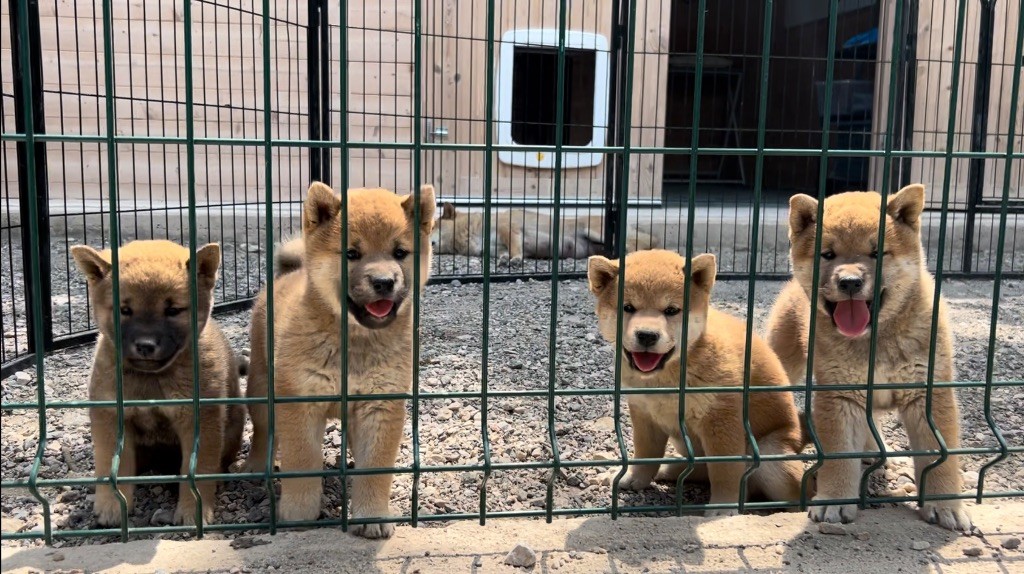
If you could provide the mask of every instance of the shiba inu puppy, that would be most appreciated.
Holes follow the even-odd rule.
[[[938,450],[938,444],[927,420],[924,389],[886,389],[886,383],[926,382],[933,323],[934,281],[926,266],[920,234],[925,189],[914,183],[890,196],[885,205],[884,248],[877,244],[882,197],[876,192],[845,192],[824,200],[821,251],[814,252],[818,200],[802,194],[790,198],[790,235],[794,278],[778,296],[769,321],[769,342],[781,359],[793,383],[802,383],[806,368],[810,313],[817,312],[813,373],[819,385],[867,384],[872,317],[877,320],[877,353],[875,358],[873,404],[876,412],[895,409],[904,423],[912,450]],[[867,424],[865,391],[818,391],[813,394],[813,418],[825,453],[856,452],[878,449]],[[818,471],[816,500],[857,498],[861,472],[859,458],[828,459]],[[935,388],[932,392],[932,416],[949,449],[960,447],[958,405],[952,388]],[[919,512],[924,519],[949,529],[969,531],[972,523],[960,500],[927,501]],[[940,301],[936,334],[935,381],[953,381],[953,343],[944,302]],[[928,474],[924,494],[961,494],[962,478],[957,455],[951,455]],[[850,522],[857,515],[857,505],[814,506],[809,514],[815,521]],[[923,469],[937,459],[937,455],[914,457],[915,473],[919,486]],[[820,261],[819,284],[812,285],[814,261]],[[881,278],[874,276],[878,257],[883,258]],[[873,306],[876,287],[881,290],[878,308]]]
[[[716,275],[715,255],[705,254],[694,257],[688,271],[683,256],[665,250],[634,252],[626,257],[621,342],[623,357],[622,385],[629,388],[679,387],[682,346],[687,346],[686,387],[743,386],[746,323],[709,306]],[[696,393],[688,395],[683,418],[697,457],[750,454],[743,422],[743,395],[739,393]],[[677,395],[647,395],[628,395],[629,411],[633,426],[634,458],[662,458],[669,439],[679,453],[687,453],[680,430]],[[803,448],[800,419],[790,392],[754,392],[749,399],[750,423],[761,454],[796,454]],[[595,255],[589,259],[588,276],[591,291],[596,295],[600,331],[606,340],[616,345],[616,334],[619,262]],[[749,478],[749,491],[776,501],[798,500],[803,467],[799,461],[764,461]],[[747,468],[744,462],[699,464],[693,478],[711,482],[711,503],[738,503],[741,477]],[[788,383],[782,365],[764,341],[753,335],[750,386],[776,386]],[[620,483],[621,487],[637,490],[645,488],[655,479],[675,480],[685,465],[667,465],[658,475],[658,465],[633,465]],[[692,281],[689,317],[682,315],[685,282],[688,275]],[[710,510],[708,515],[733,514],[735,510]],[[687,341],[682,340],[683,321],[689,321]]]
[[[77,266],[89,282],[91,305],[99,331],[89,389],[89,400],[108,401],[116,399],[116,368],[114,331],[115,305],[120,309],[123,394],[124,400],[193,398],[193,364],[198,360],[201,398],[240,397],[237,360],[218,324],[210,317],[221,254],[218,244],[201,246],[192,262],[188,249],[169,241],[133,241],[119,248],[119,301],[113,301],[111,253],[82,245],[70,248]],[[194,421],[192,405],[150,407],[125,408],[124,444],[117,476],[133,476],[143,471],[143,461],[160,463],[162,472],[187,474],[194,441]],[[197,474],[225,473],[239,452],[245,419],[244,405],[202,405],[200,411]],[[96,407],[89,409],[97,478],[109,476],[117,440],[117,413],[112,407]],[[120,507],[110,484],[96,485],[95,511],[99,525],[118,526],[121,520]],[[199,358],[192,355],[191,342],[189,270],[194,266],[198,281],[197,301]],[[180,484],[174,523],[194,524],[196,503],[185,482]],[[203,521],[213,521],[217,484],[213,481],[200,481],[197,486],[203,501]],[[131,513],[134,505],[134,484],[119,484]],[[173,461],[162,459],[168,448],[177,454]]]
[[[550,259],[554,232],[551,216],[521,208],[492,212],[491,231],[492,252],[498,256],[499,264],[520,265],[523,258]],[[484,213],[460,213],[451,203],[446,203],[432,235],[432,246],[437,253],[482,256],[484,246],[483,235]],[[604,251],[604,217],[600,215],[582,215],[577,217],[562,216],[560,226],[560,243],[557,257],[581,259]],[[658,247],[660,241],[655,235],[630,225],[624,238],[628,252]]]
[[[348,349],[348,391],[353,394],[409,393],[413,366],[412,340],[414,291],[422,289],[428,279],[431,255],[429,238],[433,223],[434,187],[425,184],[418,195],[399,195],[383,189],[353,189],[348,192],[347,213],[340,196],[320,182],[311,184],[303,210],[302,236],[279,249],[277,268],[283,274],[274,281],[275,388],[277,397],[335,395],[341,391],[341,353]],[[337,402],[276,404],[276,443],[282,471],[321,470],[323,466],[322,442],[327,418],[340,418],[346,426],[356,468],[394,467],[402,438],[405,409],[404,400],[349,401],[346,414]],[[281,479],[280,517],[284,520],[314,520],[321,512],[322,479],[318,477]],[[267,396],[267,290],[262,291],[255,305],[251,330],[251,358],[247,397]],[[353,518],[388,516],[392,474],[354,476],[351,499]],[[246,468],[256,472],[266,469],[268,450],[268,414],[266,405],[255,404],[250,408],[255,430]],[[351,532],[370,538],[390,537],[394,531],[394,524],[356,525]],[[342,264],[348,267],[348,292],[341,295]],[[349,321],[347,345],[340,338],[340,321]],[[415,234],[421,236],[419,258],[413,256]],[[413,222],[417,200],[421,209],[419,227]],[[347,245],[341,245],[341,225],[347,225]],[[342,296],[347,297],[347,316],[342,315]],[[414,282],[414,268],[420,266],[419,284]]]

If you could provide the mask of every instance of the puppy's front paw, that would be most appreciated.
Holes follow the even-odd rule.
[[[196,523],[195,517],[196,513],[196,503],[192,496],[191,492],[185,491],[180,495],[182,497],[176,506],[174,517],[174,524],[188,526],[194,526]],[[204,502],[203,506],[202,519],[205,525],[213,522],[214,516],[213,504]]]
[[[630,470],[621,480],[619,484],[622,489],[637,491],[643,490],[649,487],[652,482],[652,478],[648,472],[638,472],[634,470]]]
[[[350,531],[353,535],[363,537],[369,539],[387,539],[392,537],[395,531],[395,525],[392,523],[383,523],[379,524],[366,524],[353,526]]]
[[[299,495],[287,492],[282,494],[279,504],[279,515],[281,520],[288,521],[310,521],[315,520],[319,517],[321,509],[319,492],[311,493],[303,493]]]
[[[509,256],[506,254],[502,254],[498,257],[497,261],[497,265],[500,266],[505,266],[509,265],[509,260],[510,262]]]
[[[510,267],[521,267],[523,263],[522,257],[517,256],[507,260]]]
[[[922,519],[930,523],[938,525],[949,530],[967,532],[971,532],[972,528],[972,522],[970,517],[959,500],[953,501],[948,501],[926,502],[924,506],[919,509],[919,513]]]
[[[848,523],[855,520],[857,512],[857,506],[854,504],[845,504],[841,505],[821,506],[814,506],[810,508],[808,515],[815,522],[844,523]]]
[[[121,525],[121,507],[113,491],[109,488],[102,487],[102,490],[97,489],[94,505],[94,510],[99,526],[116,527]],[[128,513],[131,514],[132,510],[131,500],[129,498],[128,503]]]

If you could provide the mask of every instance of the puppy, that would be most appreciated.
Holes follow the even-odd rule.
[[[623,306],[622,343],[623,360],[622,383],[626,388],[679,387],[683,321],[688,320],[686,387],[743,386],[746,323],[709,306],[716,275],[715,255],[705,254],[694,257],[688,274],[683,257],[667,250],[639,251],[626,257]],[[739,393],[696,393],[688,395],[683,419],[694,446],[694,456],[748,455],[749,451],[743,420],[743,395]],[[687,453],[679,427],[677,395],[645,395],[627,397],[634,436],[634,458],[662,458],[669,438],[679,453]],[[790,392],[754,392],[749,399],[750,423],[761,454],[796,454],[803,448],[799,417]],[[590,289],[596,296],[600,332],[606,340],[616,345],[616,333],[619,262],[595,255],[589,259],[588,273]],[[776,501],[798,500],[803,467],[799,461],[764,461],[749,478],[748,490]],[[738,503],[740,482],[747,465],[742,462],[699,464],[693,478],[711,482],[711,503]],[[785,386],[787,377],[777,357],[757,335],[752,338],[751,386]],[[658,465],[633,465],[619,485],[637,491],[647,487],[658,472]],[[676,480],[685,464],[667,465],[657,477],[661,480]],[[692,278],[689,318],[682,315],[686,275]],[[707,515],[734,514],[736,510],[710,510]]]
[[[412,354],[413,292],[422,289],[428,279],[431,255],[429,238],[433,223],[434,187],[423,185],[419,199],[421,222],[417,228],[413,220],[417,199],[412,195],[400,196],[384,189],[353,189],[348,192],[348,213],[344,212],[340,196],[320,182],[311,184],[303,210],[302,237],[280,249],[277,267],[283,274],[274,283],[275,388],[277,397],[339,394],[342,351],[348,350],[348,391],[353,394],[407,393],[411,387],[413,360]],[[356,468],[394,467],[403,434],[405,401],[399,400],[349,401],[347,413],[341,413],[337,402],[276,404],[275,410],[278,447],[282,472],[323,469],[322,441],[327,418],[340,418],[347,426],[349,443]],[[317,519],[321,509],[322,480],[318,477],[281,479],[280,517],[288,521]],[[265,288],[256,301],[251,329],[251,359],[247,390],[248,397],[265,397],[267,392],[266,312],[267,296]],[[392,474],[354,476],[352,494],[352,517],[359,518],[388,516]],[[246,468],[254,472],[266,470],[268,450],[268,414],[266,405],[253,404],[250,409],[255,431]],[[353,533],[369,538],[388,538],[394,533],[394,524],[355,525]],[[347,317],[343,317],[340,292],[343,263],[348,268]],[[347,344],[340,339],[340,323],[343,319],[349,323]],[[419,233],[421,250],[418,259],[413,256],[414,238]],[[341,246],[341,225],[347,225],[347,245]],[[414,266],[420,269],[419,283],[414,283]]]
[[[80,245],[70,249],[77,266],[89,283],[91,305],[99,332],[89,386],[89,400],[108,401],[116,399],[115,372],[114,305],[120,307],[123,394],[124,400],[193,398],[193,364],[198,359],[201,398],[240,397],[238,363],[224,334],[210,316],[221,253],[218,244],[205,245],[197,251],[194,263],[188,249],[168,241],[133,241],[119,248],[119,301],[113,301],[111,252]],[[160,469],[167,469],[168,461],[162,457],[171,447],[176,454],[168,473],[188,474],[194,439],[194,421],[192,405],[125,408],[124,448],[117,476],[134,476],[144,470],[143,461],[162,463]],[[239,452],[245,418],[244,405],[201,405],[197,474],[225,473]],[[117,414],[113,407],[90,408],[91,429],[97,478],[109,477],[117,438]],[[105,526],[118,526],[121,520],[120,507],[110,484],[98,484],[94,506],[98,522]],[[197,306],[199,358],[192,356],[191,342],[189,270],[194,264],[198,281]],[[174,518],[176,524],[194,525],[196,503],[186,483],[181,483]],[[217,484],[206,480],[198,482],[205,522],[213,521]],[[134,484],[119,484],[119,489],[127,500],[130,514],[134,505]]]
[[[519,266],[524,258],[550,259],[554,232],[552,219],[548,215],[523,209],[512,209],[492,212],[491,233],[492,253],[497,254],[500,265],[510,264]],[[446,202],[431,239],[432,245],[437,253],[482,256],[484,246],[483,235],[484,213],[461,213],[451,204]],[[577,217],[565,216],[561,217],[558,257],[580,259],[604,251],[604,217],[600,215],[582,215]],[[659,237],[630,225],[624,238],[629,252],[658,247]]]
[[[877,318],[877,353],[875,358],[873,406],[876,412],[896,409],[907,431],[912,450],[939,449],[926,417],[924,389],[885,389],[886,383],[924,382],[927,374],[933,312],[934,281],[926,267],[920,235],[920,219],[924,206],[924,186],[914,183],[889,197],[885,207],[885,239],[882,251],[876,245],[882,197],[876,192],[849,192],[827,198],[824,203],[821,251],[814,250],[818,201],[801,193],[790,200],[790,241],[794,278],[778,296],[769,320],[768,337],[794,384],[802,384],[805,373],[811,308],[817,313],[813,373],[819,385],[866,384],[868,376],[872,317]],[[825,453],[878,450],[866,420],[866,391],[815,391],[813,399],[813,419]],[[861,472],[858,458],[828,459],[818,471],[816,500],[858,498]],[[960,447],[958,405],[952,388],[935,388],[932,393],[932,416],[949,449]],[[971,521],[960,500],[927,501],[920,511],[922,518],[949,529],[971,531]],[[944,302],[940,300],[936,334],[935,381],[953,380],[953,343]],[[953,455],[929,473],[924,490],[926,494],[960,494],[963,480],[957,455]],[[809,513],[814,521],[847,522],[855,519],[858,507],[853,503],[836,506],[814,506]],[[921,471],[938,457],[932,455],[915,457],[915,474],[920,485]],[[820,261],[819,284],[811,285],[815,259]],[[877,257],[883,257],[881,278],[875,276]],[[881,292],[878,309],[873,307],[876,283]]]

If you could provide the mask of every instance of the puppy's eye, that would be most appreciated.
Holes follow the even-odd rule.
[[[401,260],[405,258],[409,253],[408,251],[398,246],[393,253],[393,257],[397,260]]]
[[[835,259],[836,255],[834,251],[830,250],[821,253],[821,258],[829,261]]]
[[[663,314],[670,317],[677,315],[682,311],[677,307],[673,306],[669,306],[663,310]]]
[[[353,248],[347,249],[346,255],[347,259],[351,261],[357,260],[361,258],[361,255],[359,251]]]
[[[635,313],[636,311],[635,307],[633,305],[629,304],[625,304],[623,307],[623,311],[626,313]]]
[[[878,249],[874,250],[870,253],[870,257],[873,259],[878,259],[876,258],[880,255],[879,254]],[[883,257],[889,254],[888,252],[883,252],[882,255]]]
[[[186,310],[181,307],[167,307],[164,312],[165,316],[170,317],[176,317]]]
[[[132,314],[132,310],[129,306],[125,305],[124,305],[120,307],[120,314],[123,316],[131,316]]]

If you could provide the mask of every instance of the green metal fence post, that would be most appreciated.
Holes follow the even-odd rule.
[[[1009,456],[1008,444],[992,414],[992,396],[998,324],[998,314],[1003,275],[1003,261],[1005,252],[1007,224],[1010,196],[1010,182],[1012,177],[1013,163],[1012,159],[1016,136],[1018,106],[1010,106],[1007,139],[1007,147],[1004,160],[1003,187],[999,215],[999,229],[998,234],[995,277],[993,285],[992,310],[985,371],[984,414],[987,423],[999,445],[999,454],[980,468],[977,486],[976,503],[981,503],[984,491],[984,483],[988,470]],[[1018,11],[1017,34],[1013,74],[1009,102],[1020,102],[1022,62],[1024,62],[1024,9]]]
[[[267,388],[268,441],[265,473],[269,506],[269,532],[276,535],[277,527],[277,502],[274,484],[274,464],[276,449],[275,334],[274,291],[274,255],[273,214],[274,204],[272,182],[273,173],[272,118],[271,112],[272,106],[270,73],[271,65],[270,49],[271,39],[271,21],[270,16],[271,0],[263,0],[262,5],[263,44],[262,51],[264,69],[263,80],[263,144],[265,167],[265,188],[264,192],[266,237],[264,249],[267,274],[266,290],[267,294],[266,330]]]
[[[760,216],[764,169],[764,152],[766,129],[773,14],[774,0],[766,0],[763,18],[762,45],[759,96],[757,140],[758,153],[755,164],[755,175],[749,262],[750,275],[748,280],[747,309],[747,321],[744,349],[743,397],[742,414],[747,441],[751,450],[752,461],[741,478],[738,499],[738,512],[742,513],[745,509],[748,478],[760,465],[761,454],[749,418],[750,385],[754,323],[754,307],[757,266],[757,241],[760,228]]]

